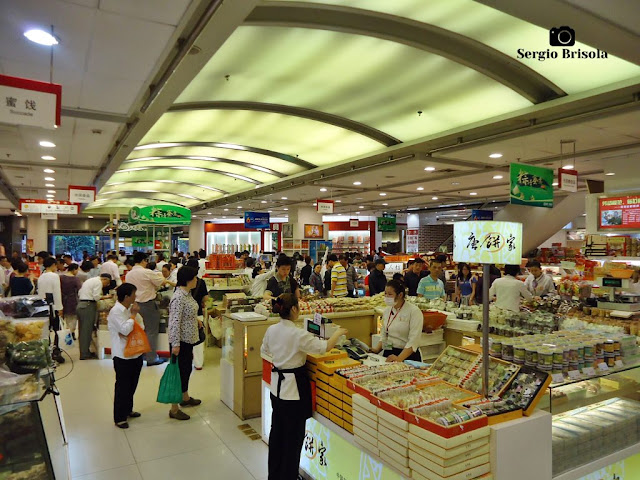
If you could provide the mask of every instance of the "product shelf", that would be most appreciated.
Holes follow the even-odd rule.
[[[611,454],[605,456],[599,459],[554,477],[553,480],[578,480],[585,476],[619,461],[623,460],[640,452],[640,442]]]
[[[242,274],[244,270],[233,269],[235,270],[205,270],[205,274],[219,275],[230,274]]]

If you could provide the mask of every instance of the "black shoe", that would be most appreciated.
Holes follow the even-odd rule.
[[[76,336],[75,332],[72,332],[72,338],[75,342],[76,339],[77,341]]]
[[[65,359],[63,358],[60,350],[58,349],[54,349],[52,353],[52,359],[55,361],[59,364],[61,364],[65,363]]]
[[[127,416],[130,418],[137,418],[141,417],[141,413],[133,411]]]
[[[116,427],[123,429],[128,429],[129,427],[129,426],[128,422],[124,421],[125,422],[120,422],[115,424]]]
[[[87,356],[80,356],[80,360],[91,360],[96,359],[98,358],[96,354],[91,353]]]

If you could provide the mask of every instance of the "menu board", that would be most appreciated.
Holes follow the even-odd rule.
[[[613,197],[603,198],[599,199],[599,229],[640,229],[640,195],[634,195],[635,196]]]

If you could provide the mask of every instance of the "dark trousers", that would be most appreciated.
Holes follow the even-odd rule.
[[[158,361],[157,349],[159,330],[160,318],[160,314],[157,302],[154,299],[143,303],[139,303],[140,309],[140,314],[142,317],[144,322],[145,330],[151,349],[152,350],[144,355],[148,363],[152,363]]]
[[[268,480],[297,480],[299,469],[300,457],[305,435],[306,419],[304,413],[305,407],[300,400],[280,400],[271,394],[272,412],[272,422],[269,440],[268,469]]]
[[[192,370],[193,358],[193,345],[185,342],[180,342],[180,352],[177,358],[180,373],[181,381],[182,392],[184,393],[188,391],[189,381]]]
[[[133,402],[134,396],[138,383],[143,363],[143,356],[133,359],[124,359],[117,357],[113,357],[114,368],[116,375],[114,402],[114,423],[122,422],[127,420],[128,416],[133,410]]]
[[[77,307],[76,313],[78,318],[79,338],[79,348],[81,357],[87,357],[91,354],[89,350],[92,338],[92,334],[96,321],[97,303],[88,301],[80,300]]]

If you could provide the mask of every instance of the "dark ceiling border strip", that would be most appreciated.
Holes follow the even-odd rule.
[[[318,167],[297,157],[282,153],[260,148],[224,142],[208,142],[186,141],[164,141],[160,142],[140,145],[134,148],[134,152],[147,149],[185,147],[206,147],[246,151],[266,156],[280,159],[299,166],[306,169],[313,169]],[[155,145],[162,145],[160,146],[153,146]]]
[[[136,158],[132,158],[124,161],[123,164],[129,164],[147,161],[164,160],[184,160],[207,161],[215,163],[224,163],[236,166],[239,166],[251,169],[272,175],[282,179],[287,175],[271,169],[270,168],[241,161],[223,158],[198,155],[165,155],[163,156],[142,157]]]
[[[256,7],[245,21],[244,25],[269,26],[282,26],[321,29],[370,36],[400,43],[427,51],[442,56],[473,69],[499,82],[515,91],[535,104],[541,103],[567,95],[564,91],[547,79],[522,63],[507,55],[475,40],[442,28],[408,19],[360,9],[314,4],[290,4],[282,2],[271,2]]]
[[[347,118],[316,110],[300,107],[278,104],[244,101],[211,101],[207,102],[191,102],[175,104],[168,111],[213,110],[242,110],[260,112],[276,113],[308,119],[342,128],[367,137],[376,141],[388,147],[402,143],[400,140],[379,130],[362,123],[351,120]]]

